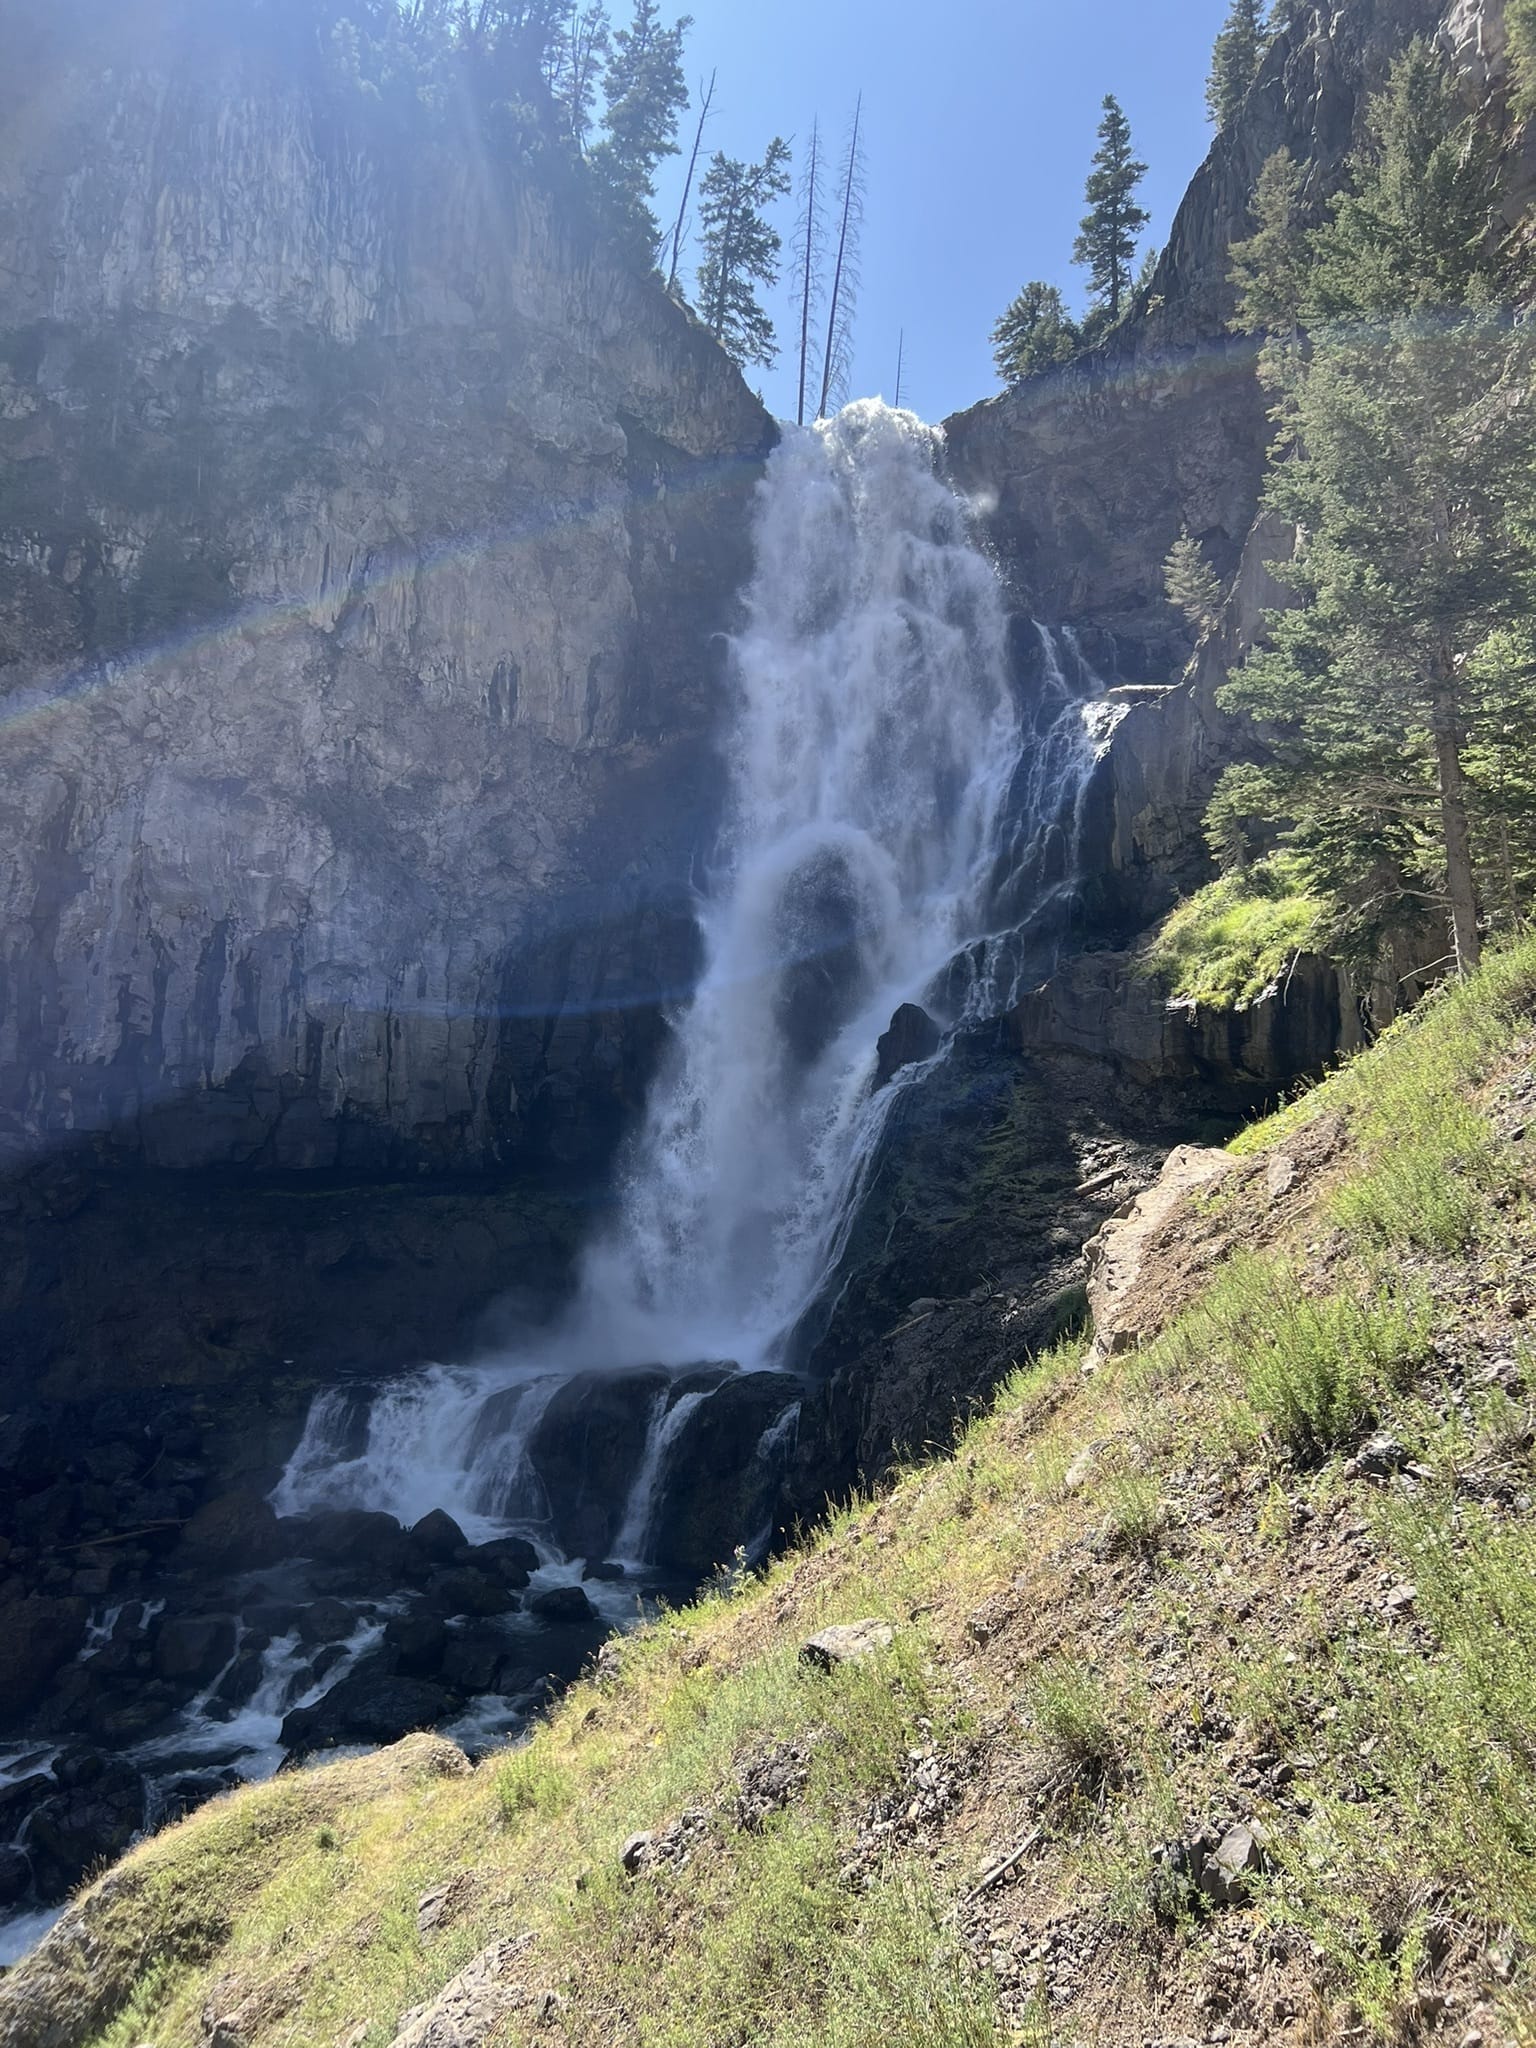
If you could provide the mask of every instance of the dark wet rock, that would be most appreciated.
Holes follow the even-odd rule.
[[[418,1557],[430,1564],[446,1564],[467,1548],[464,1532],[455,1520],[442,1509],[434,1509],[407,1530],[407,1539],[413,1558]]]
[[[655,1561],[685,1576],[699,1578],[730,1560],[738,1545],[754,1540],[770,1521],[782,1473],[772,1458],[763,1456],[764,1441],[802,1395],[802,1383],[788,1373],[722,1373],[705,1399],[694,1408],[671,1447],[667,1468],[661,1473],[658,1510],[649,1537]],[[710,1474],[709,1484],[667,1484],[668,1472]]]
[[[265,1660],[263,1651],[251,1648],[242,1650],[220,1680],[216,1692],[216,1699],[227,1708],[236,1709],[246,1704],[255,1693],[262,1680]]]
[[[33,1878],[31,1862],[25,1850],[16,1844],[0,1844],[0,1907],[14,1906],[25,1898],[32,1886]]]
[[[908,1003],[900,1006],[894,1014],[890,1025],[877,1044],[876,1088],[884,1087],[902,1068],[931,1058],[942,1042],[942,1032],[933,1018],[919,1005]]]
[[[424,1598],[431,1607],[444,1616],[456,1617],[465,1616],[488,1617],[512,1612],[519,1606],[518,1596],[498,1577],[468,1567],[451,1567],[431,1573],[424,1587]]]
[[[84,1640],[89,1614],[88,1602],[78,1598],[37,1595],[10,1599],[0,1609],[0,1641],[5,1647],[0,1662],[0,1721],[10,1721],[36,1704],[57,1672],[76,1655]]]
[[[87,1753],[64,1760],[54,1772],[60,1788],[33,1811],[27,1833],[27,1847],[40,1896],[47,1900],[61,1897],[99,1865],[122,1854],[144,1821],[144,1786],[140,1775],[131,1765]]]
[[[353,1633],[358,1625],[359,1617],[356,1609],[344,1601],[333,1597],[323,1597],[307,1604],[297,1615],[297,1633],[304,1644],[331,1644],[343,1642]]]
[[[169,1615],[162,1617],[156,1628],[153,1651],[153,1667],[156,1677],[174,1683],[179,1681],[206,1682],[213,1679],[230,1661],[235,1652],[237,1633],[235,1621],[227,1616],[178,1617]]]
[[[291,1542],[297,1554],[324,1563],[364,1567],[388,1574],[400,1574],[407,1560],[407,1536],[398,1521],[385,1513],[360,1509],[330,1510],[291,1520],[292,1526],[284,1529],[285,1539]]]
[[[446,1682],[465,1694],[487,1694],[498,1690],[501,1671],[507,1660],[506,1640],[497,1635],[463,1632],[451,1636],[441,1658],[441,1673]]]
[[[531,1573],[539,1567],[539,1556],[535,1546],[524,1538],[509,1536],[478,1545],[466,1545],[454,1554],[452,1562],[494,1573],[507,1585],[518,1590],[526,1587]]]
[[[281,1522],[268,1501],[252,1491],[236,1490],[223,1494],[196,1510],[180,1533],[179,1555],[193,1569],[236,1572],[259,1569],[278,1560],[286,1553],[289,1525]]]
[[[156,1797],[155,1825],[159,1827],[169,1826],[242,1782],[236,1771],[226,1770],[188,1773],[159,1788]]]
[[[628,1574],[624,1566],[615,1561],[607,1560],[586,1564],[583,1569],[583,1579],[596,1582],[615,1583],[625,1580]]]
[[[586,1593],[579,1586],[566,1585],[547,1588],[531,1595],[527,1603],[529,1613],[547,1624],[587,1623],[597,1620],[596,1611]]]
[[[395,1654],[400,1672],[413,1676],[430,1676],[439,1668],[449,1639],[449,1633],[441,1614],[417,1609],[406,1614],[393,1617],[386,1623],[383,1640],[386,1648]]]
[[[394,1672],[391,1659],[369,1659],[350,1673],[312,1706],[291,1711],[284,1720],[279,1739],[285,1748],[302,1752],[354,1741],[389,1744],[416,1730],[427,1729],[449,1716],[456,1697],[440,1684]]]
[[[549,1499],[556,1538],[567,1556],[607,1556],[613,1547],[644,1452],[654,1409],[673,1384],[667,1374],[650,1370],[608,1374],[587,1373],[574,1376],[550,1400],[530,1440],[527,1452]]]

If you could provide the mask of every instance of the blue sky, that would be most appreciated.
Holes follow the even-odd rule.
[[[1161,244],[1183,190],[1209,145],[1202,93],[1211,48],[1228,0],[943,0],[679,0],[663,12],[693,14],[687,57],[690,86],[715,67],[720,76],[705,147],[756,158],[776,131],[801,145],[815,113],[840,147],[859,89],[865,97],[868,177],[854,391],[893,393],[899,331],[906,328],[906,402],[932,420],[998,390],[988,339],[994,321],[1022,282],[1037,276],[1059,283],[1076,305],[1083,278],[1070,262],[1103,95],[1116,92],[1131,120],[1137,151],[1150,166],[1142,197],[1154,217],[1148,238]],[[775,412],[793,413],[794,381],[787,348],[775,370],[751,376]],[[676,160],[665,167],[657,214],[671,222],[683,176]],[[787,275],[770,306],[784,340],[791,328]],[[787,252],[792,213],[787,202],[781,224]]]

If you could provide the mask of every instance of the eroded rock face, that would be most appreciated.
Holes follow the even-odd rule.
[[[298,83],[178,74],[151,51],[112,75],[74,69],[31,97],[0,158],[0,261],[8,280],[0,356],[0,592],[0,822],[13,859],[0,898],[0,1151],[11,1162],[86,1135],[152,1164],[365,1169],[601,1158],[643,1088],[661,1033],[656,1006],[694,971],[685,879],[717,782],[705,746],[723,628],[746,562],[746,498],[773,430],[729,363],[683,311],[621,267],[566,202],[488,172],[469,135],[403,167],[366,137],[336,131],[320,97]]]

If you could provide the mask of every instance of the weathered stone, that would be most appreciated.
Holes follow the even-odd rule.
[[[877,1045],[876,1088],[883,1087],[903,1068],[930,1058],[938,1049],[942,1041],[942,1032],[933,1018],[920,1005],[908,1003],[899,1007]]]
[[[458,1973],[430,2004],[405,2014],[390,2048],[483,2048],[501,2022],[528,2004],[528,1992],[510,1976],[528,1946],[527,1938],[494,1942]]]
[[[802,1645],[799,1655],[802,1662],[824,1672],[830,1672],[841,1666],[860,1661],[887,1649],[893,1644],[895,1631],[891,1624],[876,1619],[865,1619],[857,1622],[827,1627]]]
[[[407,1535],[411,1551],[431,1563],[444,1564],[452,1561],[456,1555],[467,1549],[466,1538],[458,1523],[442,1509],[434,1509],[409,1528]]]
[[[1200,1863],[1198,1881],[1200,1889],[1216,1906],[1242,1904],[1251,1892],[1250,1879],[1267,1868],[1267,1837],[1257,1821],[1250,1821],[1229,1828],[1214,1849],[1204,1855]]]
[[[527,1602],[528,1613],[549,1624],[581,1624],[593,1622],[598,1618],[589,1597],[578,1585],[562,1585],[548,1588],[531,1595]]]
[[[488,1617],[512,1612],[519,1604],[518,1596],[498,1577],[467,1567],[451,1567],[432,1573],[423,1590],[423,1598],[442,1615]]]
[[[208,1681],[215,1677],[234,1655],[237,1633],[235,1621],[229,1616],[181,1617],[169,1615],[162,1617],[156,1628],[152,1664],[157,1677],[172,1681]]]
[[[620,1863],[626,1874],[635,1875],[651,1861],[656,1839],[652,1831],[641,1831],[630,1835],[623,1844],[620,1851]]]
[[[399,1675],[372,1659],[350,1673],[312,1706],[291,1711],[283,1722],[279,1738],[285,1748],[302,1752],[334,1746],[347,1741],[392,1744],[413,1731],[426,1730],[446,1718],[454,1705],[454,1694],[427,1679]]]
[[[448,1630],[442,1617],[437,1613],[415,1611],[392,1617],[385,1625],[383,1643],[397,1658],[399,1670],[405,1675],[428,1676],[438,1669],[448,1642]]]
[[[188,1563],[198,1570],[236,1571],[253,1570],[278,1560],[286,1551],[285,1533],[273,1508],[265,1498],[249,1491],[234,1490],[206,1503],[191,1516],[180,1533],[180,1551]]]

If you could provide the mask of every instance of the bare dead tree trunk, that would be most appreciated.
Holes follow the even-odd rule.
[[[801,232],[804,239],[799,358],[799,376],[797,406],[797,425],[804,425],[810,346],[810,322],[814,285],[815,256],[817,245],[817,191],[819,168],[819,124],[813,120],[805,185],[805,208]]]
[[[845,172],[837,257],[834,270],[821,389],[817,411],[817,418],[825,416],[839,357],[839,318],[850,254],[850,233],[855,221],[855,202],[858,192],[859,141],[862,101],[861,93],[857,101]]]
[[[1449,670],[1437,682],[1432,701],[1431,720],[1437,768],[1443,845],[1447,868],[1447,889],[1458,972],[1465,976],[1477,967],[1481,958],[1479,916],[1461,755],[1462,735],[1455,683]]]
[[[710,111],[718,72],[712,71],[708,87],[702,93],[700,114],[689,160],[682,197],[671,240],[671,256],[666,288],[670,294],[675,288],[688,206],[706,122]]]
[[[893,409],[900,410],[902,406],[902,395],[904,360],[904,329],[899,331],[898,358],[893,405]]]

